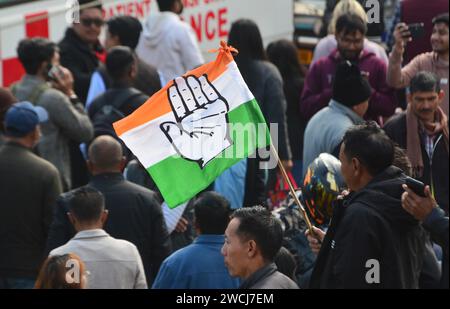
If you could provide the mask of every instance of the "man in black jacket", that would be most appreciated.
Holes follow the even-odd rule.
[[[82,102],[85,103],[92,73],[96,70],[99,64],[97,53],[102,53],[103,49],[99,41],[102,26],[104,22],[102,14],[102,4],[95,4],[93,0],[79,0],[80,7],[79,20],[74,20],[72,27],[68,28],[63,39],[59,44],[60,52],[60,60],[61,64],[72,72],[74,79],[74,88],[75,92]]]
[[[5,116],[5,136],[6,142],[0,149],[0,289],[13,288],[33,288],[40,266],[45,257],[45,244],[48,232],[57,198],[61,192],[61,184],[58,171],[52,164],[37,156],[32,152],[32,148],[38,143],[40,134],[39,123],[48,119],[48,115],[42,107],[34,107],[30,102],[21,102],[11,106]]]
[[[448,215],[449,201],[449,140],[448,121],[446,115],[440,107],[444,97],[444,93],[440,87],[440,81],[431,72],[420,72],[411,80],[410,87],[410,93],[408,96],[408,107],[407,111],[394,117],[385,125],[384,129],[390,138],[406,151],[413,168],[413,176],[426,184],[430,185],[432,193],[441,207]]]
[[[418,288],[420,274],[422,267],[425,242],[424,231],[417,221],[401,207],[402,186],[406,177],[401,170],[392,165],[394,157],[394,144],[384,132],[373,123],[350,128],[344,137],[340,153],[341,171],[351,193],[335,205],[333,217],[318,256],[309,287],[316,288]]]
[[[129,47],[121,46],[116,46],[109,51],[106,60],[106,66],[107,72],[112,80],[111,88],[104,93],[98,96],[89,106],[88,113],[94,125],[94,136],[107,135],[112,136],[121,142],[127,160],[132,158],[131,151],[118,138],[113,128],[113,123],[129,115],[133,112],[148,100],[148,96],[131,86],[137,74],[137,59],[134,53]]]
[[[74,20],[72,27],[68,28],[63,39],[59,44],[61,65],[70,70],[73,75],[74,81],[74,91],[84,105],[85,103],[92,73],[96,70],[99,64],[99,58],[103,53],[103,49],[99,41],[102,26],[104,23],[102,12],[102,5],[93,0],[78,0],[80,7],[79,20]],[[72,187],[74,188],[85,185],[89,179],[83,157],[79,148],[79,143],[71,142],[70,149],[72,176]]]
[[[136,245],[142,258],[147,280],[150,286],[158,271],[160,265],[170,252],[170,241],[160,205],[156,201],[154,193],[140,186],[125,181],[121,173],[125,162],[120,144],[113,138],[109,136],[100,136],[90,145],[88,167],[93,176],[92,180],[88,185],[100,191],[105,197],[105,205],[109,213],[109,218],[104,228],[112,237],[129,241]],[[67,203],[70,192],[60,197],[53,222],[50,230],[47,248],[49,251],[66,243],[75,233],[67,217],[68,207]]]
[[[109,132],[103,131],[107,128],[98,127],[99,113],[106,115],[110,113],[115,114],[110,120],[117,118],[114,122],[124,117],[129,115],[147,101],[148,96],[131,86],[137,74],[137,59],[134,53],[129,47],[121,46],[117,46],[108,51],[106,62],[106,66],[107,72],[112,81],[111,88],[96,98],[88,108],[89,116],[93,122],[94,126],[95,136],[106,134],[116,136],[114,131]],[[114,107],[105,112],[105,106]],[[112,122],[110,127],[112,130]]]

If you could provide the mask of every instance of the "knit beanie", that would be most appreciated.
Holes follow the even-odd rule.
[[[332,98],[339,103],[348,107],[352,107],[368,100],[371,95],[371,87],[366,77],[362,75],[358,66],[348,61],[344,61],[337,66],[333,84],[333,94]]]

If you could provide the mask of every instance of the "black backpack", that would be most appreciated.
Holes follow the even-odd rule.
[[[133,88],[127,88],[118,93],[115,91],[106,91],[103,96],[96,99],[93,104],[100,106],[97,110],[91,111],[91,118],[94,128],[94,133],[95,137],[102,135],[108,135],[118,138],[113,128],[113,123],[118,121],[127,116],[123,113],[122,108],[125,104],[140,96],[144,96],[141,92]],[[98,103],[100,99],[101,103]]]
[[[91,119],[94,129],[94,138],[103,135],[108,135],[113,137],[121,143],[124,156],[129,160],[131,160],[133,156],[130,150],[126,146],[123,141],[119,139],[113,127],[113,123],[118,121],[128,116],[122,110],[123,106],[140,96],[142,96],[144,100],[147,98],[143,93],[133,88],[127,88],[118,93],[115,91],[108,90],[100,97],[93,101],[93,109],[96,106],[101,106],[100,108],[90,111]]]

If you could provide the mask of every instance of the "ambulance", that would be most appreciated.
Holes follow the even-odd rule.
[[[293,0],[183,0],[185,8],[182,18],[191,25],[198,39],[202,52],[208,61],[215,57],[207,51],[217,48],[221,40],[226,40],[232,23],[236,20],[242,18],[252,19],[259,25],[265,44],[282,38],[293,39],[294,25]],[[0,86],[7,87],[22,77],[24,71],[17,57],[16,49],[20,40],[27,37],[44,37],[58,43],[64,35],[65,31],[71,24],[75,15],[73,10],[76,4],[76,0],[0,0]],[[151,14],[158,11],[157,0],[102,0],[105,19],[118,15],[132,15],[143,21]]]

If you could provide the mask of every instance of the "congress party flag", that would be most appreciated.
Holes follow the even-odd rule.
[[[231,54],[233,49],[222,42],[216,60],[191,71],[172,81],[129,116],[115,123],[114,128],[118,136],[136,156],[154,180],[169,207],[173,208],[185,202],[207,187],[224,171],[241,160],[255,153],[256,149],[269,146],[271,141],[265,120],[257,102],[245,83]]]

